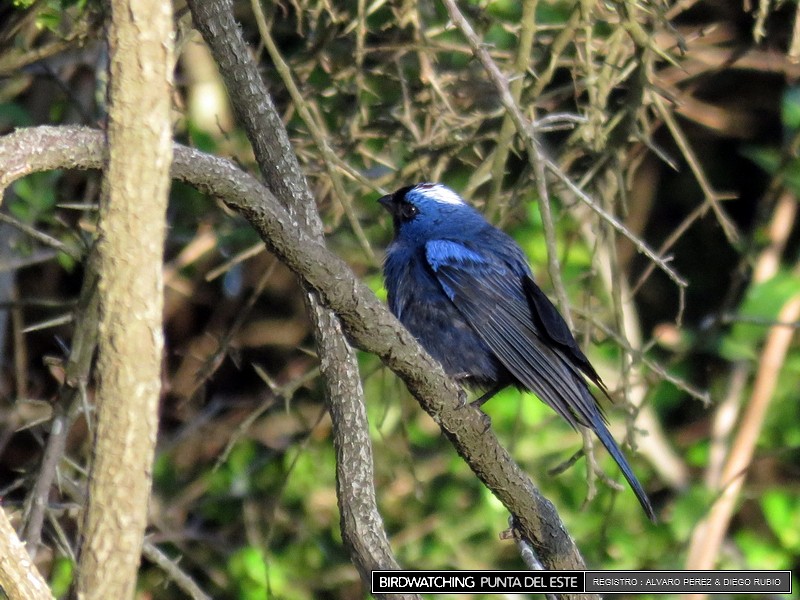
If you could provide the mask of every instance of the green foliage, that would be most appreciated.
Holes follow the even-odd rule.
[[[32,124],[31,118],[29,113],[22,105],[15,103],[5,102],[0,104],[0,128],[4,129],[14,127],[28,126]]]
[[[723,338],[720,350],[721,355],[730,360],[752,359],[756,358],[761,343],[770,325],[778,320],[780,310],[789,299],[800,292],[800,275],[783,271],[766,281],[750,287],[739,309],[737,316],[739,320],[735,322],[728,335]]]
[[[761,498],[761,504],[764,516],[774,534],[780,542],[783,549],[787,550],[787,556],[800,554],[800,498],[795,494],[791,494],[787,491],[775,490],[769,490]]]
[[[781,119],[785,128],[793,133],[800,129],[800,87],[794,86],[787,89],[782,98],[781,105]]]
[[[57,557],[54,561],[51,571],[49,584],[52,593],[55,598],[63,598],[67,596],[74,579],[76,565],[72,560],[66,557]]]
[[[12,215],[27,224],[33,224],[39,221],[52,222],[53,213],[56,203],[56,183],[60,176],[60,172],[49,172],[37,173],[16,182],[13,187],[15,197],[9,204],[9,209]]]
[[[273,577],[269,577],[265,557],[259,548],[245,547],[233,554],[228,561],[228,571],[231,578],[234,596],[243,600],[260,600],[267,597]],[[282,596],[281,575],[280,570],[276,569],[274,575],[276,590],[274,591]]]
[[[86,7],[88,0],[47,0],[43,2],[36,2],[36,0],[13,0],[12,5],[19,10],[24,10],[32,8],[36,8],[36,26],[40,29],[47,30],[58,33],[62,26],[62,20],[65,15],[64,11],[73,7],[82,10]]]
[[[761,146],[744,146],[742,153],[769,174],[774,176],[779,175],[796,196],[800,193],[800,161],[795,157],[787,157],[782,147],[788,141],[796,145],[796,140],[792,140],[800,133],[800,88],[794,86],[787,89],[781,98],[780,115],[784,130],[784,139],[780,145]]]
[[[784,156],[782,150],[776,147],[749,146],[742,149],[742,154],[754,162],[765,171],[772,175],[776,174],[780,171],[783,178],[787,186],[791,189],[794,194],[800,194],[800,160],[795,159],[788,161],[784,160]]]

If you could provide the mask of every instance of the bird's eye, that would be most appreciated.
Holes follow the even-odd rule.
[[[408,202],[404,202],[399,206],[398,215],[401,222],[411,221],[419,212],[418,208],[414,205]]]

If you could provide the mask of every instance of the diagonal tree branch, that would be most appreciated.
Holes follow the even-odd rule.
[[[64,456],[70,427],[79,413],[82,395],[91,370],[92,362],[97,344],[97,333],[99,314],[99,300],[97,290],[97,254],[94,249],[89,254],[81,292],[75,312],[75,328],[69,357],[64,367],[64,380],[54,407],[54,415],[36,481],[26,502],[27,519],[23,534],[29,552],[35,559],[41,539],[42,530],[47,510],[47,504],[53,482],[57,475],[59,464]]]
[[[446,376],[438,363],[430,357],[365,285],[359,281],[345,263],[308,235],[260,182],[226,160],[175,144],[172,176],[221,199],[248,219],[270,249],[318,295],[321,303],[335,312],[351,342],[361,349],[374,353],[401,378],[423,407],[440,426],[457,451],[481,480],[517,519],[519,528],[537,549],[542,563],[549,569],[582,569],[586,566],[573,541],[562,524],[554,507],[538,490],[500,444],[491,429],[486,429],[480,412],[459,405],[460,387]],[[18,131],[0,139],[0,163],[8,167],[0,175],[0,188],[32,172],[62,168],[98,169],[102,166],[102,133],[86,128],[38,127]]]
[[[25,600],[52,600],[53,596],[46,582],[28,554],[24,545],[17,535],[9,520],[5,511],[0,506],[0,588],[8,598],[19,598]]]
[[[331,416],[334,442],[337,458],[337,499],[341,515],[340,524],[343,540],[365,584],[369,585],[372,570],[399,568],[388,541],[377,506],[374,487],[372,450],[365,405],[356,354],[345,338],[337,316],[321,305],[317,293],[306,284],[306,303],[314,328],[326,391],[326,399]],[[286,210],[301,223],[304,231],[318,244],[323,243],[323,229],[312,194],[302,172],[284,126],[233,17],[233,6],[230,0],[204,1],[190,0],[189,5],[194,21],[212,52],[227,87],[235,114],[247,133],[261,171],[269,187]]]

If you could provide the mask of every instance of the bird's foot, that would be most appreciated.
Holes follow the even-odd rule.
[[[476,408],[478,412],[481,419],[483,425],[483,429],[482,433],[486,433],[490,429],[492,424],[492,420],[490,416],[484,412],[482,410],[479,405],[477,407],[474,401],[469,406]]]
[[[482,433],[486,433],[490,429],[492,424],[492,420],[490,416],[479,409],[482,422],[484,428]]]
[[[490,416],[483,412],[481,408],[482,403],[478,403],[478,401],[468,402],[467,399],[467,393],[464,389],[461,389],[458,395],[458,399],[456,409],[459,410],[469,407],[475,408],[479,413],[484,427],[483,432],[484,433],[490,429],[492,421]]]
[[[452,375],[453,380],[455,380],[461,386],[467,385],[471,377],[467,372],[463,372]],[[464,408],[467,404],[467,393],[463,386],[461,387],[458,397],[458,403],[456,407],[458,409]]]

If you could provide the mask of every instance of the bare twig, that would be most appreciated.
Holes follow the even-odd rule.
[[[227,459],[237,442],[243,437],[262,414],[282,399],[288,405],[297,389],[319,376],[320,372],[318,368],[313,368],[300,377],[280,387],[276,387],[263,376],[263,371],[257,365],[253,365],[255,370],[270,387],[272,393],[270,397],[264,401],[243,420],[232,434],[225,447],[217,459],[215,468],[219,468]]]
[[[762,41],[766,34],[765,25],[767,17],[770,11],[771,0],[758,0],[758,8],[755,22],[753,28],[753,37],[756,42]]]
[[[512,93],[507,80],[470,24],[459,9],[454,0],[442,0],[452,20],[467,40],[475,56],[480,62],[493,84],[502,104],[525,144],[533,171],[539,199],[538,206],[542,219],[548,253],[548,269],[553,285],[558,304],[569,326],[572,324],[566,292],[561,277],[557,250],[556,238],[545,172],[547,163],[532,125],[522,113]]]
[[[212,281],[228,271],[235,265],[264,252],[264,247],[262,243],[257,243],[239,252],[221,265],[210,270],[205,277],[206,281]]]
[[[711,207],[729,242],[733,244],[738,241],[739,235],[735,225],[719,203],[723,200],[731,199],[730,195],[721,194],[714,191],[703,170],[697,157],[674,117],[659,94],[653,93],[652,99],[658,113],[665,122],[677,144],[681,150],[705,196],[705,207]]]
[[[44,330],[50,328],[58,327],[72,322],[73,318],[72,314],[65,314],[54,317],[52,317],[27,325],[22,331],[22,333],[27,333]]]
[[[534,570],[541,571],[546,570],[539,559],[533,546],[521,533],[517,526],[515,518],[511,515],[508,521],[510,529],[521,558],[529,570]],[[549,593],[545,595],[546,600],[557,600],[558,596]]]
[[[560,306],[563,310],[568,306],[555,250],[555,235],[545,180],[545,169],[549,171],[583,202],[616,230],[626,237],[644,254],[669,276],[681,291],[687,286],[687,282],[668,266],[666,261],[655,254],[644,242],[634,235],[614,216],[598,205],[563,172],[560,167],[543,153],[536,139],[532,125],[528,122],[515,102],[510,90],[508,83],[472,28],[461,13],[453,0],[442,0],[453,20],[468,40],[475,56],[479,59],[495,87],[501,102],[509,113],[529,153],[540,198],[539,205],[542,215],[548,250],[548,268]],[[565,318],[570,314],[565,310]]]
[[[210,600],[211,596],[206,593],[188,574],[181,569],[177,561],[172,559],[156,546],[146,539],[143,545],[142,552],[143,556],[161,568],[176,585],[180,589],[194,600]]]
[[[514,133],[516,129],[510,114],[506,112],[503,119],[491,165],[492,177],[492,188],[487,203],[485,212],[488,219],[493,220],[498,214],[500,208],[499,201],[505,175],[506,164],[511,148]],[[519,103],[523,87],[525,75],[529,65],[536,28],[536,16],[535,11],[539,0],[524,0],[522,9],[521,24],[521,29],[514,66],[517,76],[511,83],[510,88],[511,95],[515,104]]]
[[[313,137],[325,164],[326,169],[330,177],[336,197],[342,206],[354,233],[368,259],[375,264],[375,255],[354,210],[350,195],[346,191],[341,176],[342,171],[354,179],[373,187],[364,177],[335,154],[328,142],[329,136],[323,129],[323,121],[313,116],[310,108],[296,84],[290,68],[285,62],[271,36],[268,25],[259,0],[251,0],[251,5],[262,40],[291,96],[294,105]]]
[[[188,388],[185,393],[188,398],[194,395],[195,391],[213,376],[222,363],[229,350],[230,346],[236,335],[245,324],[253,308],[263,292],[278,263],[274,260],[261,275],[254,288],[238,311],[233,322],[221,336],[217,342],[216,346],[195,374],[194,381]]]
[[[787,55],[790,62],[795,63],[800,62],[800,4],[796,9],[791,41],[788,53]]]
[[[81,254],[75,249],[55,238],[6,214],[0,213],[0,222],[4,222],[9,224],[41,243],[51,247],[66,254],[77,261],[81,261]]]
[[[89,260],[75,316],[76,324],[69,358],[65,367],[64,379],[54,410],[54,416],[50,428],[50,432],[35,483],[26,502],[27,519],[24,531],[24,537],[31,556],[35,557],[41,538],[41,531],[47,507],[48,497],[60,463],[64,455],[69,429],[81,407],[85,384],[88,379],[97,342],[98,314],[98,303],[96,261],[93,253]],[[87,423],[91,415],[86,414]]]
[[[741,409],[742,395],[750,369],[748,361],[738,361],[731,366],[728,391],[723,402],[718,406],[713,419],[709,458],[705,479],[712,489],[721,490],[722,474],[730,436],[733,431]],[[752,285],[758,285],[768,280],[778,272],[781,256],[793,228],[797,213],[797,198],[785,189],[775,207],[767,231],[769,243],[759,254],[752,274]],[[761,323],[768,326],[778,326],[797,327],[797,323]]]
[[[547,158],[546,163],[551,172],[560,180],[583,202],[616,230],[622,234],[634,244],[638,251],[645,255],[656,265],[675,283],[679,290],[684,290],[689,283],[668,265],[668,260],[660,257],[645,243],[631,232],[627,228],[619,219],[600,206],[582,190],[575,185],[570,178],[566,176],[555,163]]]

